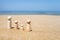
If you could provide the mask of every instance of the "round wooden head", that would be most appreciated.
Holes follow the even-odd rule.
[[[11,20],[11,16],[8,16],[8,20]]]
[[[17,22],[19,21],[15,20],[15,24],[19,23]]]
[[[23,27],[23,25],[20,26]]]
[[[27,20],[27,23],[30,24],[32,22],[29,20]]]

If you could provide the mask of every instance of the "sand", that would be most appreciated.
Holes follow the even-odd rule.
[[[60,40],[60,16],[52,15],[0,15],[0,40]],[[26,29],[26,23],[27,19],[30,19],[31,20],[31,24],[32,30],[31,32],[27,32],[26,30],[25,31],[21,31],[20,29],[13,28],[15,29],[8,29],[8,22],[7,18],[8,16],[12,16],[12,21],[13,25],[11,26],[15,27],[14,22],[16,20],[18,20],[19,24],[19,28],[21,24],[25,26],[23,27]]]

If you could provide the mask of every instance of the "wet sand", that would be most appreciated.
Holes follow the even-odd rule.
[[[60,16],[52,15],[0,15],[0,40],[60,40]],[[26,23],[27,19],[30,19],[31,20],[31,24],[32,30],[31,32],[23,31],[22,31],[19,29],[13,28],[15,29],[8,29],[8,19],[7,21],[8,16],[12,16],[12,24],[13,22],[12,26],[15,27],[14,22],[16,20],[18,20],[19,24],[19,28],[21,24],[23,24],[25,29],[26,29]]]

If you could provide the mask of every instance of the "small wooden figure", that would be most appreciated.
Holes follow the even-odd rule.
[[[29,20],[27,20],[27,25],[26,30],[28,31],[32,31],[31,26],[31,21]]]
[[[18,25],[18,21],[16,19],[15,22],[15,26],[18,30],[19,29]]]
[[[22,24],[20,29],[21,29],[23,32],[24,28]]]

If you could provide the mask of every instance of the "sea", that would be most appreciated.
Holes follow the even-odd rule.
[[[0,15],[60,15],[60,11],[0,11]]]

